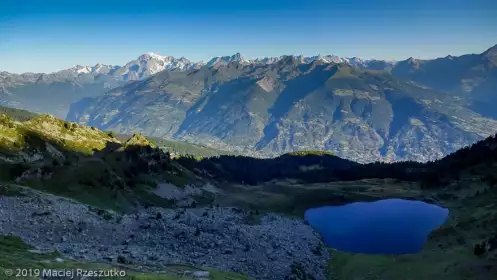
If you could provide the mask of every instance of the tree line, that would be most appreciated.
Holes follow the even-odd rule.
[[[439,187],[453,180],[458,180],[460,171],[476,167],[481,164],[491,164],[497,161],[497,139],[495,135],[469,146],[461,149],[439,160],[424,163],[409,161],[390,163],[377,162],[366,164],[361,164],[334,156],[328,153],[299,152],[286,154],[275,158],[265,159],[242,156],[224,155],[207,158],[202,158],[187,156],[175,159],[182,165],[191,170],[202,170],[216,179],[239,183],[254,184],[265,182],[275,179],[288,178],[298,179],[310,183],[359,180],[369,178],[389,178],[407,181],[420,181],[425,188]],[[490,181],[497,180],[497,176],[488,175]]]

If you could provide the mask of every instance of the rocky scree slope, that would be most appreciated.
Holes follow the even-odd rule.
[[[136,213],[125,215],[110,211],[100,215],[89,206],[67,199],[25,189],[22,197],[0,196],[0,235],[10,235],[19,236],[27,243],[33,245],[42,252],[57,250],[65,256],[80,261],[117,262],[145,271],[165,271],[170,264],[188,264],[215,268],[221,270],[237,272],[258,279],[269,279],[280,280],[291,274],[292,264],[297,263],[317,279],[325,279],[324,272],[329,256],[320,238],[310,227],[299,221],[271,214],[262,217],[260,224],[250,225],[246,223],[246,213],[227,208],[172,209],[156,208],[148,208]]]

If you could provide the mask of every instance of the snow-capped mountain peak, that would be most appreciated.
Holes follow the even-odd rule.
[[[151,60],[168,62],[169,61],[173,61],[177,59],[171,56],[163,56],[157,53],[153,52],[148,52],[144,54],[140,56],[139,56],[137,60],[140,61],[146,62]]]
[[[239,53],[235,53],[234,55],[228,56],[214,57],[205,64],[209,67],[216,65],[221,65],[228,64],[232,62],[245,63],[249,63],[252,61],[247,60]]]
[[[106,65],[98,63],[99,64],[97,64],[93,66],[87,66],[77,65],[71,68],[57,72],[55,73],[63,73],[71,75],[90,74],[96,75],[101,74],[107,74],[112,71],[119,68],[119,66]]]
[[[193,63],[185,57],[182,57],[178,59],[172,56],[163,56],[157,53],[153,52],[149,52],[139,56],[138,58],[127,63],[127,64],[117,71],[117,74],[122,76],[126,80],[136,80],[153,75],[159,72],[166,70],[171,70],[175,69],[182,70],[188,70],[196,68],[202,66],[197,63]]]
[[[158,59],[162,59],[165,57],[157,53],[153,52],[148,52],[145,54],[153,58]]]

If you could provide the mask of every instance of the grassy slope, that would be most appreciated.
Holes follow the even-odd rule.
[[[151,174],[133,174],[129,173],[133,168],[128,161],[119,154],[111,154],[102,158],[93,157],[87,158],[81,158],[77,162],[70,165],[61,165],[53,167],[51,177],[43,180],[35,180],[27,181],[26,184],[37,189],[55,194],[73,198],[81,202],[101,208],[122,211],[130,210],[136,206],[141,205],[152,205],[166,207],[171,207],[173,202],[160,198],[152,193],[155,189],[156,185],[156,181],[171,181],[177,183],[181,182],[184,184],[191,182],[190,179],[181,177],[182,181],[175,176],[165,173],[161,175]],[[172,170],[175,170],[172,165]]]
[[[429,196],[425,196],[421,191],[414,183],[404,182],[388,179],[369,179],[357,181],[323,183],[303,184],[296,180],[290,180],[276,180],[266,183],[254,186],[235,184],[226,184],[221,186],[224,192],[218,195],[216,203],[227,206],[235,205],[240,207],[244,207],[262,212],[276,212],[287,215],[302,217],[306,209],[313,207],[328,205],[341,205],[349,202],[364,201],[371,201],[386,198],[402,197],[408,199],[419,199],[427,201],[434,200]]]
[[[14,277],[6,277],[5,270],[10,269],[15,271],[16,268],[31,269],[58,269],[90,269],[94,270],[101,269],[111,269],[115,267],[109,264],[99,263],[77,262],[69,260],[60,263],[53,260],[62,256],[56,252],[40,254],[27,251],[34,248],[26,244],[19,237],[5,236],[0,236],[0,279],[11,279]],[[116,268],[120,270],[126,269],[126,277],[119,279],[136,280],[189,280],[194,279],[189,277],[181,277],[184,271],[191,271],[206,270],[210,271],[210,280],[249,280],[249,278],[233,273],[227,272],[223,272],[206,268],[196,267],[185,265],[176,265],[170,267],[167,272],[155,273],[146,273],[134,271],[122,266]],[[40,279],[38,277],[22,278],[25,279]]]

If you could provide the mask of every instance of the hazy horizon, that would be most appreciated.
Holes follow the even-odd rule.
[[[263,1],[259,0],[238,2],[218,1],[206,3],[202,1],[177,2],[163,1],[140,1],[139,5],[130,1],[100,1],[90,0],[68,6],[62,1],[48,1],[42,2],[27,0],[22,3],[12,2],[1,8],[0,15],[0,70],[14,73],[35,72],[49,73],[81,65],[94,65],[98,63],[121,66],[147,52],[154,52],[164,56],[185,57],[192,61],[207,61],[213,57],[232,55],[238,52],[248,59],[286,55],[336,55],[342,57],[357,57],[364,59],[403,60],[411,57],[426,59],[483,52],[497,43],[497,2],[488,0],[476,0],[469,3],[463,0],[430,2],[425,0],[402,3],[391,0],[368,1],[360,0],[354,2],[338,1],[311,1],[305,2],[290,0]]]

